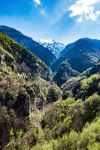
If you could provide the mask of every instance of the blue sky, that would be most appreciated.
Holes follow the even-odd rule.
[[[54,40],[62,42],[67,43],[71,42],[80,38],[87,37],[100,39],[100,0],[2,0],[0,3],[0,25],[5,25],[16,28],[17,29],[36,40],[43,39],[54,39]]]

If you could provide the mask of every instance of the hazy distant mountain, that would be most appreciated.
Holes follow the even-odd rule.
[[[45,47],[49,49],[56,57],[57,58],[58,58],[60,53],[65,47],[65,45],[64,44],[59,42],[55,42],[54,40],[40,40],[40,44]]]
[[[100,57],[100,40],[96,40],[95,38],[95,40],[87,38],[82,38],[84,39],[79,39],[79,40],[73,43],[66,46],[65,48],[60,54],[61,57],[54,63],[52,67],[54,69],[52,70],[57,70],[57,69],[61,63],[67,59],[71,65],[73,69],[78,70],[76,71],[82,72],[90,67],[92,67],[97,61],[98,63],[98,61]]]
[[[31,38],[22,34],[22,33],[13,28],[12,28],[5,26],[0,26],[0,32],[1,32],[7,35],[16,41],[20,44],[26,47],[37,56],[49,66],[50,66],[55,62],[56,58],[49,49],[46,48],[41,45],[37,42],[35,41]]]

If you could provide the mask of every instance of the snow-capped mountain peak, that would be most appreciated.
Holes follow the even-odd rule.
[[[56,57],[57,59],[59,56],[60,52],[64,49],[65,45],[64,44],[59,42],[55,42],[55,41],[51,39],[48,39],[44,40],[46,39],[42,39],[38,41],[40,42],[39,43],[43,46],[49,49]]]
[[[51,39],[40,39],[39,42],[42,43],[48,43],[53,44],[54,41]]]

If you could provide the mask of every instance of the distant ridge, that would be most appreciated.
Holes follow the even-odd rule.
[[[54,71],[58,69],[59,66],[63,61],[68,60],[71,65],[73,69],[77,70],[78,72],[82,72],[87,69],[93,66],[94,66],[94,65],[100,58],[100,40],[85,38],[81,39],[80,39],[73,43],[66,45],[65,49],[60,53],[60,58],[53,64],[52,68]]]
[[[3,33],[7,35],[16,41],[20,44],[28,48],[31,52],[37,56],[43,61],[50,67],[51,67],[51,65],[55,62],[56,58],[52,52],[48,49],[44,47],[37,42],[35,41],[31,38],[27,36],[26,36],[19,31],[13,28],[11,28],[7,26],[0,26],[0,32]]]

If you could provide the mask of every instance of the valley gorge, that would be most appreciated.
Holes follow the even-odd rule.
[[[0,26],[0,150],[93,150],[100,150],[100,40],[93,39],[87,38],[80,39],[70,44],[65,45],[61,43],[53,41],[53,43],[44,43],[38,42],[16,30],[16,29],[6,26]]]

